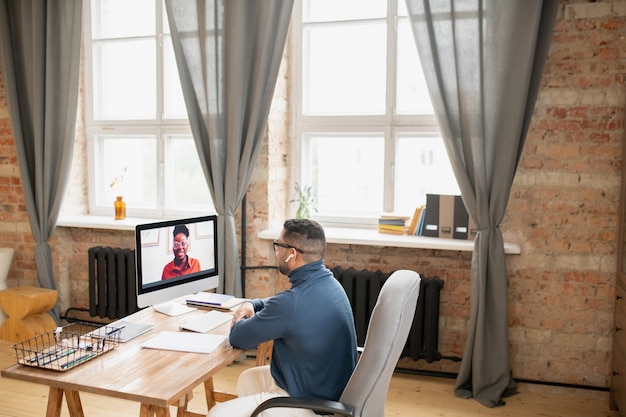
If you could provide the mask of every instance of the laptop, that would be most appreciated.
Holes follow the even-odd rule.
[[[117,333],[119,328],[119,342],[127,342],[153,329],[153,325],[149,324],[135,323],[121,320],[101,327],[95,330],[91,333],[97,336],[103,337],[109,336],[118,339],[113,333]]]

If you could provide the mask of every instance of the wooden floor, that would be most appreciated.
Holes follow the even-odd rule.
[[[505,406],[491,409],[481,405],[474,400],[464,400],[456,398],[453,393],[454,379],[400,374],[395,374],[392,381],[386,405],[386,416],[453,417],[497,416],[518,417],[540,416],[545,417],[618,417],[617,413],[609,410],[608,401],[608,393],[588,390],[565,389],[533,384],[518,384],[520,393],[507,399]],[[35,384],[0,378],[0,417],[30,417],[45,416],[48,393],[47,387]],[[86,417],[138,417],[140,408],[137,403],[90,394],[80,393]],[[214,379],[215,388],[233,393],[237,377],[242,370],[255,364],[252,358],[235,363],[219,373]],[[191,412],[206,413],[202,391],[197,390],[189,408]],[[4,368],[13,364],[15,360],[12,355],[12,351],[5,342],[0,353],[0,367]],[[70,416],[64,403],[62,416]],[[175,411],[172,407],[171,414],[175,416]]]

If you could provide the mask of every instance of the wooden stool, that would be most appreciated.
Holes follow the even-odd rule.
[[[0,291],[0,305],[8,317],[0,327],[0,339],[8,340],[14,342],[21,342],[53,330],[57,327],[54,319],[47,313],[55,306],[57,299],[57,290],[26,286],[20,286],[7,289]]]

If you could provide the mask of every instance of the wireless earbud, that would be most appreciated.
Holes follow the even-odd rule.
[[[285,260],[284,262],[288,262],[295,256],[292,254],[290,254]]]

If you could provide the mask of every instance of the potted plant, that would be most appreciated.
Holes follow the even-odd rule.
[[[294,187],[296,192],[296,198],[290,201],[298,203],[298,207],[296,213],[296,218],[301,218],[306,219],[310,218],[311,210],[318,211],[314,206],[313,208],[314,199],[311,186],[301,187],[297,182]]]

